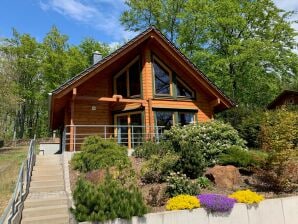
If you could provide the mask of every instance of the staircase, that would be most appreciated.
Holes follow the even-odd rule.
[[[64,224],[69,223],[69,209],[68,202],[65,190],[63,172],[62,159],[61,155],[38,155],[36,158],[36,163],[33,169],[32,175],[32,179],[30,184],[29,193],[25,201],[22,216],[21,224],[48,224],[52,223],[59,224]]]

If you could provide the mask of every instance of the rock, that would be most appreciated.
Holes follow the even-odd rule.
[[[216,184],[216,186],[223,188],[233,189],[235,185],[239,185],[241,181],[241,176],[238,169],[234,166],[230,165],[226,166],[221,166],[217,165],[212,168],[210,168],[206,171],[205,176]]]

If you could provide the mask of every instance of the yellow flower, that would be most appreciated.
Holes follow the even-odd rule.
[[[166,206],[166,210],[177,210],[190,209],[199,208],[200,207],[200,203],[198,198],[194,196],[186,195],[178,195],[168,200]]]
[[[237,202],[242,203],[251,204],[258,203],[264,200],[264,196],[256,193],[257,192],[253,192],[250,190],[240,190],[235,192],[228,196],[231,198],[234,198]]]

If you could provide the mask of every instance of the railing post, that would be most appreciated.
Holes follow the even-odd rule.
[[[104,127],[104,135],[105,141],[107,137],[106,128],[106,124]]]
[[[76,152],[76,126],[74,126],[74,152]]]
[[[132,141],[132,147],[134,150],[134,127],[132,124],[131,129],[131,134],[132,136],[131,135]]]

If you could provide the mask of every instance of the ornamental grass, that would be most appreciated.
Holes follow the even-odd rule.
[[[230,198],[234,198],[237,202],[241,203],[252,204],[257,204],[262,201],[264,200],[264,196],[250,190],[239,190],[229,195]]]
[[[214,194],[201,194],[197,196],[199,197],[198,198],[202,207],[204,207],[207,211],[214,212],[230,212],[233,208],[236,201],[235,199],[231,198],[228,197],[224,195]]]
[[[166,210],[177,210],[200,208],[200,203],[199,199],[195,196],[188,195],[184,194],[173,197],[166,202]]]

